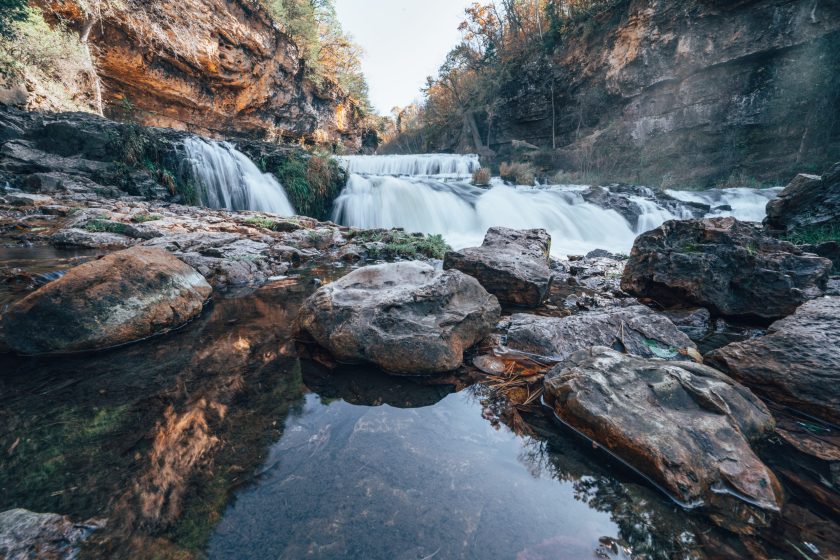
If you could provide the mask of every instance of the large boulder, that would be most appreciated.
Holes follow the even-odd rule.
[[[458,271],[441,271],[428,264],[420,262],[402,262],[361,268],[332,283],[321,288],[306,301],[299,314],[299,325],[337,359],[344,362],[371,362],[391,373],[405,375],[427,375],[454,370],[462,363],[463,352],[491,331],[499,319],[500,309],[497,299],[486,291],[475,279]]]
[[[817,226],[840,223],[840,163],[837,163],[822,176],[800,174],[782,191],[778,197],[768,203],[765,223],[770,229],[785,231]]]
[[[59,353],[101,349],[132,342],[180,326],[199,314],[213,289],[199,273],[163,249],[147,247],[133,247],[75,267],[59,279],[47,284],[11,306],[1,320],[7,344],[12,350],[26,354]]]
[[[729,374],[767,398],[840,425],[840,297],[826,297],[807,302],[792,315],[774,323],[765,336],[728,345],[706,355],[709,363]]]
[[[585,313],[560,318],[536,316],[527,314],[515,314],[508,321],[506,332],[506,344],[508,348],[561,361],[582,349],[594,346],[609,346],[641,357],[656,357],[666,359],[685,359],[689,356],[699,356],[694,343],[667,318],[642,305]]]
[[[637,238],[622,277],[622,289],[633,295],[652,299],[665,306],[699,305],[725,316],[780,318],[793,312],[799,305],[824,293],[832,266],[830,260],[803,252],[791,243],[780,241],[764,235],[759,227],[727,217],[685,221],[671,221]]]
[[[549,258],[551,239],[548,233],[543,229],[519,230],[498,227],[489,229],[481,247],[471,248],[446,253],[444,260],[444,268],[458,270],[476,278],[484,288],[497,297],[502,303],[526,307],[537,307],[545,300],[553,279]]]
[[[747,389],[714,369],[699,364],[645,359],[622,354],[602,346],[576,352],[566,362],[550,371],[544,381],[546,400],[559,419],[649,478],[681,504],[721,506],[722,502],[742,505],[734,497],[742,497],[754,506],[773,512],[780,511],[783,497],[778,481],[752,450],[750,444],[772,434],[775,422],[764,404]]]

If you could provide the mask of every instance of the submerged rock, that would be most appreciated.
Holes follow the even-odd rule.
[[[486,290],[493,294],[503,303],[527,307],[537,307],[545,300],[553,279],[553,274],[550,268],[549,255],[551,239],[547,232],[541,229],[519,230],[498,227],[488,230],[481,247],[469,248],[458,251],[448,252],[444,259],[444,268],[458,270],[476,278]]]
[[[657,314],[645,306],[637,305],[631,307],[614,309],[601,312],[591,312],[559,318],[520,314],[513,315],[507,324],[507,344],[509,348],[562,361],[578,350],[595,346],[608,346],[643,357],[656,357],[666,359],[686,359],[692,355],[699,357],[695,344],[666,317]]]
[[[837,163],[822,176],[801,174],[796,176],[777,198],[768,203],[765,224],[772,229],[785,231],[804,227],[815,226],[840,222],[840,162]]]
[[[454,370],[461,364],[464,351],[490,332],[499,319],[500,309],[497,299],[491,295],[473,278],[458,271],[441,271],[428,264],[420,262],[404,262],[360,268],[333,283],[320,288],[302,307],[299,318],[301,328],[311,334],[316,342],[331,352],[338,360],[346,362],[371,362],[392,373],[406,375],[425,375]]]
[[[93,531],[101,527],[99,522],[74,523],[68,517],[50,513],[37,513],[22,509],[13,509],[0,513],[0,558],[7,560],[27,560],[36,558],[42,560],[64,560],[76,558],[81,544]]]
[[[213,289],[197,271],[160,248],[133,247],[75,267],[60,278],[44,286],[13,305],[1,319],[7,345],[15,351],[26,354],[59,353],[100,349],[127,343],[178,327],[199,314]]]
[[[671,221],[637,238],[623,274],[622,289],[635,296],[650,298],[665,306],[695,304],[726,316],[751,316],[763,318],[778,318],[792,313],[799,305],[824,293],[832,264],[828,259],[804,253],[792,244],[768,237],[757,227],[728,217],[685,221]]]
[[[710,363],[770,399],[840,425],[840,297],[826,297],[807,302],[792,315],[773,324],[765,336],[729,345],[708,354],[707,358]]]
[[[764,404],[748,390],[714,369],[697,364],[644,359],[625,355],[603,347],[575,352],[565,364],[552,369],[545,377],[545,394],[557,417],[649,478],[682,504],[691,505],[718,503],[727,496],[740,496],[754,506],[774,512],[781,510],[783,498],[780,486],[773,474],[754,453],[749,444],[772,434],[774,421]]]

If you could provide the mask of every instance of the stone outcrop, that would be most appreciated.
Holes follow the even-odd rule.
[[[794,314],[771,325],[766,336],[731,344],[707,354],[708,362],[769,399],[840,425],[840,297],[825,297],[805,303]]]
[[[12,350],[25,354],[63,353],[107,348],[139,340],[180,326],[199,314],[213,289],[200,274],[166,251],[158,248],[133,247],[75,267],[60,278],[44,286],[12,305],[2,317],[5,342]]]
[[[84,523],[75,523],[65,516],[49,513],[37,513],[22,509],[13,509],[0,513],[0,557],[9,560],[23,560],[33,558],[44,560],[62,560],[76,558],[83,542],[96,530],[102,527],[102,522],[92,521]]]
[[[785,231],[795,230],[805,228],[840,224],[840,163],[837,163],[821,176],[802,174],[796,176],[777,198],[768,203],[765,223],[770,229]]]
[[[548,358],[562,362],[577,351],[594,346],[610,347],[642,357],[670,359],[689,359],[693,356],[699,358],[695,344],[666,317],[655,313],[645,306],[637,305],[631,307],[601,311],[596,311],[560,318],[521,314],[512,315],[506,325],[506,346],[511,349]]]
[[[454,370],[461,365],[464,351],[488,334],[499,320],[500,310],[498,301],[473,278],[458,271],[440,271],[428,264],[417,261],[363,267],[318,290],[302,307],[299,317],[300,326],[341,362],[371,362],[391,373],[405,375],[427,375]]]
[[[296,140],[303,137],[313,141],[344,143],[357,148],[362,143],[357,108],[336,84],[326,83],[318,87],[306,77],[299,47],[275,23],[260,3],[249,0],[189,0],[178,2],[131,0],[97,3],[98,9],[90,9],[90,3],[79,0],[37,0],[48,16],[54,14],[86,36],[101,84],[106,115],[154,126],[163,126],[215,136],[243,136],[260,138]]]
[[[768,237],[757,227],[728,217],[699,220],[666,222],[663,226],[639,236],[636,240],[622,277],[622,289],[633,295],[652,299],[665,306],[700,305],[724,316],[747,316],[763,318],[780,318],[793,312],[800,304],[824,293],[832,264],[828,259],[804,253],[793,244]]]
[[[444,268],[458,270],[476,278],[485,289],[497,297],[501,303],[525,307],[537,307],[545,300],[554,277],[549,264],[551,239],[548,233],[543,229],[525,230],[516,230],[499,227],[495,227],[488,230],[481,247],[469,248],[458,251],[448,252],[444,259]]]
[[[770,435],[774,428],[773,418],[761,401],[748,390],[714,369],[697,364],[651,360],[629,356],[602,347],[579,351],[545,375],[546,398],[558,418],[651,479],[680,503],[688,505],[706,504],[720,506],[720,501],[737,503],[736,493],[764,510],[779,512],[783,499],[780,486],[774,475],[753,452],[749,444]]]

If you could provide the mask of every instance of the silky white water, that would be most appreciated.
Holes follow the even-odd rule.
[[[184,143],[188,157],[184,162],[191,166],[192,175],[199,184],[198,192],[202,205],[212,208],[235,210],[251,210],[275,213],[286,217],[296,214],[282,186],[273,175],[261,172],[257,166],[245,155],[226,142],[215,142],[197,138],[188,138]]]
[[[493,180],[488,189],[471,186],[467,178],[480,167],[477,156],[440,155],[354,156],[339,158],[350,175],[346,187],[335,203],[333,220],[341,224],[363,228],[403,228],[407,231],[442,235],[454,249],[480,245],[488,228],[495,226],[518,228],[544,228],[552,235],[552,255],[584,254],[597,248],[619,253],[629,253],[636,235],[657,227],[669,219],[688,219],[693,215],[688,208],[664,208],[651,197],[632,195],[625,196],[639,208],[640,215],[635,228],[615,210],[605,209],[585,201],[582,194],[588,186],[562,185],[531,187],[506,185],[498,179]],[[709,204],[714,208],[725,204],[731,206],[731,211],[713,211],[711,215],[732,214],[742,220],[762,220],[767,201],[778,193],[778,189],[729,189],[707,192],[669,192],[675,199]]]

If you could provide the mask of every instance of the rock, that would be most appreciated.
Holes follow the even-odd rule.
[[[834,267],[834,271],[840,271],[840,244],[836,241],[828,241],[814,245],[804,245],[800,248],[805,252],[812,253],[828,259],[832,261]]]
[[[142,247],[133,247],[75,267],[59,279],[47,284],[11,306],[1,319],[8,346],[21,354],[61,353],[101,349],[136,341],[180,326],[200,313],[212,290],[202,276],[192,268],[162,249]]]
[[[801,304],[824,293],[832,264],[828,259],[806,254],[792,244],[767,237],[758,227],[728,217],[683,221],[671,221],[637,238],[623,274],[621,288],[632,295],[653,299],[665,307],[695,305],[706,307],[717,315],[777,318],[790,314]]]
[[[444,268],[458,270],[476,278],[486,290],[493,294],[503,303],[527,307],[537,307],[544,301],[553,280],[549,259],[551,239],[547,232],[541,229],[527,230],[515,230],[504,228],[491,228],[487,233],[481,247],[465,249],[446,253],[444,260]]]
[[[767,398],[840,425],[840,297],[825,297],[805,303],[794,314],[771,325],[765,336],[728,345],[706,355],[709,363],[734,377]]]
[[[25,206],[38,207],[53,204],[54,201],[51,197],[42,195],[25,193],[7,193],[4,197],[7,204],[14,206]]]
[[[617,256],[603,249],[596,249],[591,251],[585,255],[585,259],[593,259],[602,258],[615,259]]]
[[[89,521],[83,524],[74,523],[68,517],[50,513],[36,513],[23,509],[13,509],[0,513],[0,558],[7,560],[27,560],[36,558],[40,560],[62,560],[75,558],[83,541],[94,531],[102,527],[103,523],[96,521]]]
[[[425,375],[454,370],[461,364],[464,351],[489,333],[499,319],[500,309],[497,299],[491,295],[473,278],[458,271],[441,271],[426,263],[413,261],[364,267],[356,270],[337,281],[322,287],[305,302],[299,316],[300,326],[337,359],[346,362],[372,362],[388,372],[403,375]]]
[[[703,308],[691,308],[689,309],[675,309],[663,311],[662,314],[670,319],[678,329],[694,340],[700,339],[711,331],[713,327],[711,315],[707,309]]]
[[[768,203],[765,224],[771,229],[789,231],[804,227],[840,223],[840,163],[836,163],[822,177],[802,174],[796,176],[777,198]]]
[[[561,318],[516,314],[508,320],[506,347],[523,352],[547,357],[561,362],[577,351],[594,346],[607,346],[643,357],[656,357],[666,359],[688,359],[691,355],[699,357],[695,344],[666,317],[657,314],[645,306],[636,306],[605,311],[584,313]]]
[[[133,239],[121,234],[105,232],[93,232],[76,228],[62,230],[51,236],[50,241],[55,247],[70,248],[101,249],[109,249],[129,247],[135,243]]]
[[[783,498],[780,486],[774,475],[757,457],[749,445],[773,433],[774,422],[766,406],[748,390],[714,369],[698,364],[645,359],[621,354],[607,348],[600,347],[577,352],[545,376],[545,397],[558,418],[649,478],[680,503],[688,505],[736,502],[740,495],[757,507],[776,513],[781,509]]]

